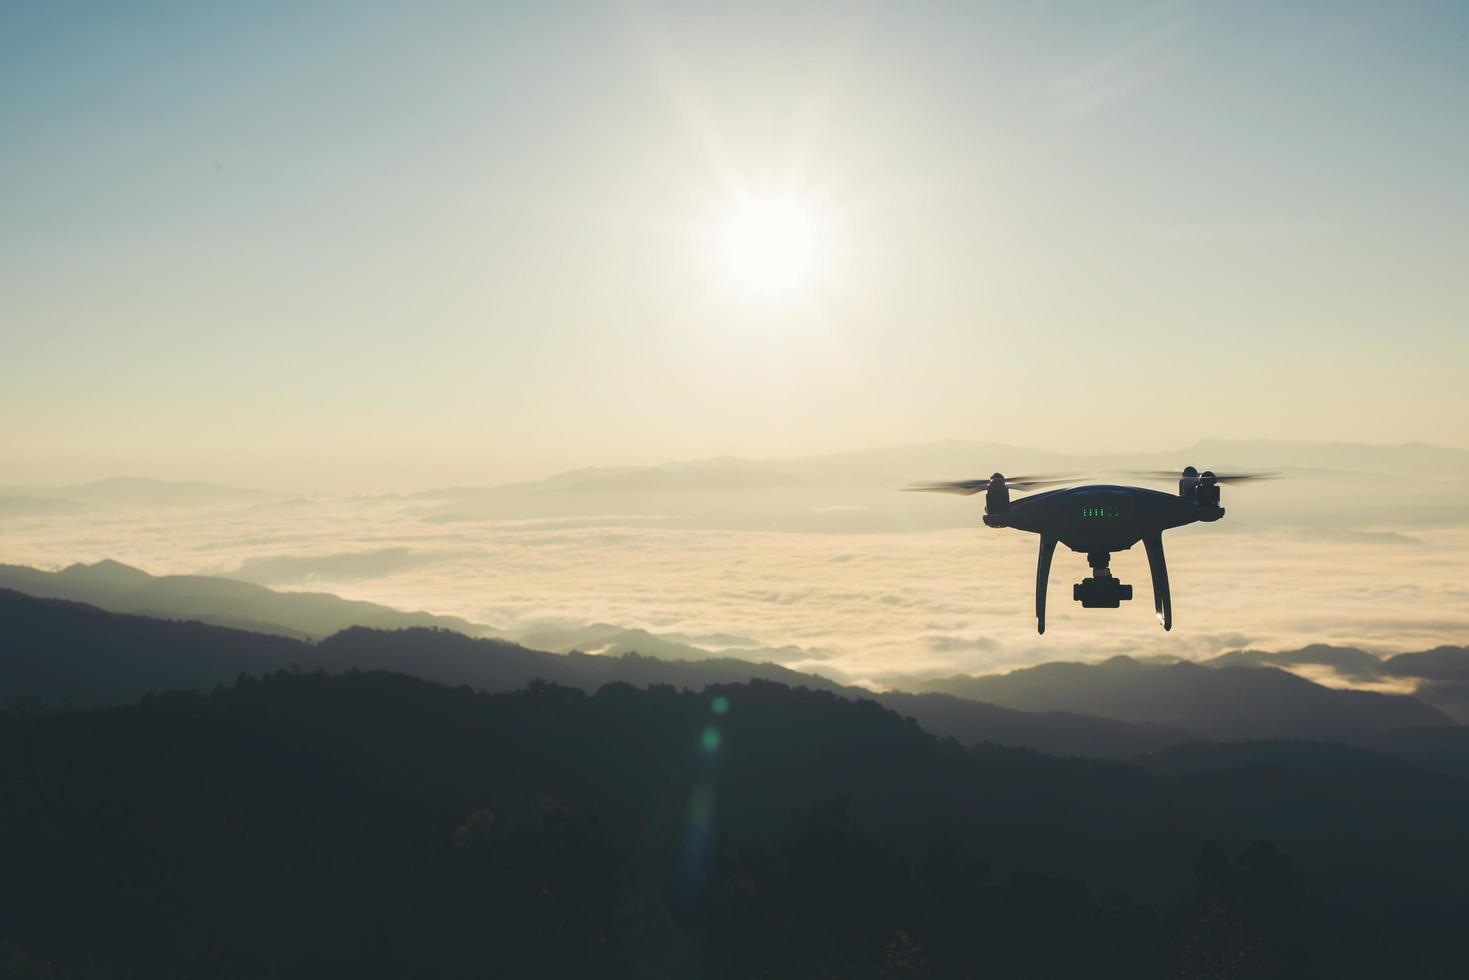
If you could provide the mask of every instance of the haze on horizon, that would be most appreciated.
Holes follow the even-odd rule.
[[[0,407],[4,484],[54,484],[128,474],[343,492],[502,482],[584,465],[645,464],[729,454],[762,460],[959,437],[1070,452],[1159,452],[1210,437],[1469,444],[1469,402],[1460,379],[1469,357],[1468,174],[1469,11],[1457,3],[1315,4],[696,4],[6,5],[0,12],[0,324],[6,357]]]
[[[1469,450],[1333,444],[1209,443],[1197,454],[1250,467],[1288,465],[1286,479],[1226,488],[1227,520],[1168,533],[1176,629],[1165,634],[1151,614],[1144,556],[1137,547],[1114,556],[1116,574],[1139,590],[1120,610],[1080,610],[1065,587],[1086,573],[1083,555],[1057,554],[1047,634],[1034,633],[1035,537],[980,528],[981,499],[894,492],[911,475],[979,465],[997,450],[986,444],[940,443],[845,455],[755,463],[731,459],[578,473],[501,488],[451,488],[405,495],[292,496],[201,485],[122,481],[30,492],[0,490],[0,565],[57,570],[78,562],[119,561],[157,575],[208,575],[458,617],[541,649],[638,652],[676,659],[721,655],[776,662],[843,681],[882,685],[901,677],[990,671],[1055,659],[1094,661],[1118,654],[1206,659],[1240,647],[1284,651],[1324,642],[1387,655],[1463,644],[1469,633],[1469,530],[1461,506],[1469,487]],[[1031,453],[1010,458],[1030,471],[1077,471],[1097,466],[1157,468],[1162,457],[1087,459]],[[225,615],[183,579],[203,600],[172,615]]]

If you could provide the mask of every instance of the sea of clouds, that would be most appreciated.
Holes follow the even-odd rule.
[[[109,557],[157,574],[220,574],[283,589],[323,591],[403,608],[458,615],[515,635],[537,627],[608,623],[663,634],[710,637],[707,648],[765,646],[769,657],[843,681],[876,684],[901,675],[982,672],[1056,659],[1094,660],[1117,654],[1200,658],[1241,647],[1281,650],[1325,641],[1385,653],[1424,649],[1469,638],[1469,528],[1439,526],[1407,534],[1389,530],[1202,526],[1179,529],[1166,536],[1175,603],[1175,630],[1165,634],[1153,616],[1146,560],[1140,547],[1114,556],[1113,572],[1135,586],[1137,599],[1118,610],[1083,610],[1070,599],[1070,584],[1086,575],[1085,557],[1060,550],[1053,569],[1047,635],[1033,630],[1035,537],[968,527],[872,532],[724,529],[694,526],[653,513],[444,520],[433,517],[434,502],[400,496],[216,502],[203,506],[129,506],[66,513],[22,512],[0,517],[5,562],[50,569]]]

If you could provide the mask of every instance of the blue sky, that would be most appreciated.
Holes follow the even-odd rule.
[[[948,437],[986,438],[1057,449],[1158,450],[1207,436],[1469,443],[1468,361],[1469,7],[1455,3],[1025,4],[80,4],[13,2],[0,6],[0,391],[0,449],[19,483],[130,474],[422,484],[529,476],[562,466],[722,454],[785,455]],[[751,297],[731,288],[714,243],[733,199],[799,197],[819,234],[820,272],[789,295]]]

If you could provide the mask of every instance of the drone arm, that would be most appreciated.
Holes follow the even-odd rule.
[[[1171,630],[1172,618],[1171,595],[1163,547],[1161,531],[1144,537],[1144,543],[1150,567],[1155,603],[1155,612],[1165,631]]]
[[[1047,589],[1053,554],[1058,539],[1042,535],[1039,548],[1036,589],[1036,612],[1037,630],[1040,635],[1045,633],[1045,617]]]

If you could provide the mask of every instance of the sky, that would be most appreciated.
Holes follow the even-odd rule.
[[[709,456],[780,457],[949,438],[985,439],[1064,452],[1153,452],[1211,437],[1432,443],[1468,448],[1469,269],[1469,8],[1460,3],[422,3],[88,4],[9,0],[0,17],[0,484],[55,483],[130,474],[285,488],[398,490],[535,477],[575,465],[648,464]],[[770,209],[795,215],[731,258],[731,228]],[[750,281],[749,254],[784,264],[780,286]]]

